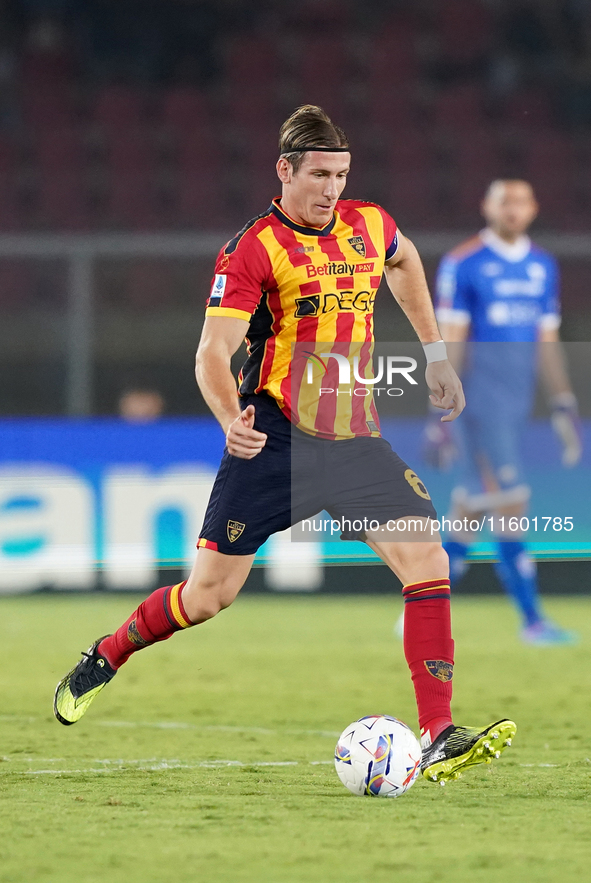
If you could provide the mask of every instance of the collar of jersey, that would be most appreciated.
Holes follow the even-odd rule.
[[[330,220],[324,227],[319,228],[303,226],[298,224],[283,211],[279,204],[280,196],[272,200],[271,209],[274,215],[285,225],[297,232],[304,235],[321,236],[328,236],[332,231],[336,222],[336,212]]]
[[[489,228],[484,228],[480,233],[480,237],[487,247],[506,260],[513,263],[517,263],[523,261],[527,256],[531,249],[531,241],[528,236],[524,235],[520,236],[514,243],[507,243],[492,230]]]

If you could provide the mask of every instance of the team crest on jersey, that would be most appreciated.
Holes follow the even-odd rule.
[[[242,534],[245,528],[245,524],[237,521],[232,520],[228,520],[227,525],[227,534],[228,538],[231,543],[235,542]]]
[[[360,235],[348,238],[348,242],[357,253],[361,256],[365,258],[366,256],[366,246],[363,237]]]
[[[452,680],[453,676],[453,664],[439,660],[425,660],[425,666],[431,675],[443,682],[448,682]]]

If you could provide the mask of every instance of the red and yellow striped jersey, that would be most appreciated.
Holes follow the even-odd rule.
[[[295,223],[281,208],[280,199],[275,199],[268,210],[248,223],[220,252],[205,315],[245,318],[250,323],[247,335],[248,357],[240,373],[240,395],[267,391],[278,403],[285,415],[303,431],[323,438],[336,439],[379,435],[379,424],[370,384],[362,383],[372,377],[373,309],[385,262],[395,254],[398,244],[396,223],[382,208],[370,202],[339,200],[332,219],[324,228],[309,228]],[[347,362],[351,384],[346,383]]]

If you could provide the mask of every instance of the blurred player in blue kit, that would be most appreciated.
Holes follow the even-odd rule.
[[[487,227],[446,255],[439,266],[436,287],[436,312],[444,341],[457,344],[451,349],[456,369],[461,368],[468,406],[455,429],[433,417],[426,429],[425,457],[436,468],[448,468],[457,455],[462,477],[453,492],[450,518],[462,521],[462,531],[449,533],[445,548],[449,555],[452,584],[466,572],[469,545],[481,537],[465,528],[470,520],[492,515],[498,558],[495,568],[499,579],[522,615],[522,640],[539,645],[571,643],[576,637],[545,618],[539,596],[535,563],[528,553],[521,534],[509,528],[509,518],[526,514],[530,491],[525,479],[521,459],[521,443],[533,403],[539,369],[552,409],[552,423],[561,441],[563,466],[575,466],[581,457],[581,441],[576,398],[572,392],[559,339],[560,314],[558,266],[553,256],[531,242],[526,232],[539,212],[532,185],[522,180],[495,180],[490,186],[481,205]]]

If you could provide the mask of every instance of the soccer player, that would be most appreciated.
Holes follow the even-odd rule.
[[[524,516],[530,493],[524,474],[521,457],[522,438],[533,403],[538,358],[552,409],[552,422],[563,444],[563,464],[570,467],[578,462],[581,452],[576,402],[560,350],[559,337],[560,314],[557,265],[554,257],[531,242],[526,232],[539,211],[531,185],[524,180],[497,180],[490,185],[481,208],[487,224],[484,230],[446,255],[440,265],[436,286],[436,313],[444,340],[455,343],[453,361],[468,363],[463,374],[470,405],[452,434],[436,419],[428,426],[426,454],[432,465],[445,466],[454,457],[454,445],[460,453],[462,477],[452,496],[452,519],[478,519],[484,514],[494,516],[498,561],[495,566],[499,579],[521,613],[523,641],[537,645],[571,643],[575,636],[546,619],[539,597],[535,563],[529,555],[520,533],[509,529],[509,518]],[[467,530],[450,534],[444,546],[449,556],[452,583],[465,573],[470,542],[478,538]]]
[[[256,551],[269,536],[325,509],[343,525],[342,538],[365,540],[402,581],[407,612],[403,647],[415,690],[423,748],[422,775],[434,782],[457,777],[464,768],[499,755],[515,733],[515,724],[504,719],[484,728],[455,727],[450,714],[454,647],[451,634],[448,559],[437,532],[430,536],[436,514],[426,487],[380,435],[377,411],[367,392],[372,380],[373,303],[383,274],[423,344],[427,360],[426,379],[434,406],[446,412],[443,421],[455,419],[465,406],[461,383],[445,355],[418,252],[381,207],[357,200],[341,200],[351,159],[346,135],[316,106],[300,107],[281,127],[278,172],[283,194],[228,242],[219,254],[196,361],[196,378],[207,402],[226,434],[226,447],[202,527],[195,564],[188,581],[154,591],[113,634],[96,641],[75,668],[59,682],[53,703],[57,719],[72,725],[133,653],[212,617],[233,602],[251,569]],[[238,394],[230,360],[246,336],[249,355],[241,370]],[[356,384],[340,389],[341,372],[352,352]],[[308,384],[311,373],[321,385]]]

